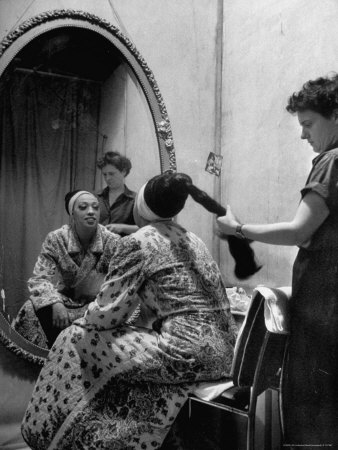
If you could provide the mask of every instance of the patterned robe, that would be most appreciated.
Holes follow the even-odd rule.
[[[99,224],[94,239],[85,254],[78,239],[69,225],[64,226],[49,233],[44,242],[33,271],[33,275],[28,281],[28,287],[30,294],[30,298],[22,307],[11,325],[27,339],[37,345],[47,348],[47,339],[36,314],[39,310],[58,302],[63,303],[67,308],[71,322],[83,315],[90,301],[94,300],[108,271],[109,263],[116,246],[119,236],[110,232],[103,226]]]
[[[86,315],[61,333],[51,350],[36,385],[22,424],[23,437],[32,449],[48,450],[77,449],[152,449],[159,448],[179,411],[197,381],[219,379],[230,375],[236,332],[236,328],[218,267],[199,238],[171,221],[164,221],[143,227],[135,233],[120,240],[104,284],[95,301],[90,304]],[[131,325],[126,324],[141,301],[141,316],[151,317],[152,329],[145,328],[142,323]]]

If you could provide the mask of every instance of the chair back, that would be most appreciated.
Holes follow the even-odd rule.
[[[255,383],[257,389],[262,392],[276,382],[276,379],[282,366],[287,335],[283,334],[276,334],[269,331],[266,327],[264,313],[265,298],[257,289],[254,294],[248,311],[236,344],[232,370],[232,378],[235,386],[251,386]]]

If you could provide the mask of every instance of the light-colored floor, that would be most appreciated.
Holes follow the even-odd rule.
[[[17,424],[0,424],[0,450],[31,450],[25,443],[21,435],[20,428],[20,424],[16,423]]]
[[[30,450],[25,443],[21,435],[20,429],[22,420],[32,392],[38,372],[36,368],[31,368],[29,363],[21,359],[6,348],[0,343],[0,450]]]

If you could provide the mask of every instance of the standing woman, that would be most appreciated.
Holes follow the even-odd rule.
[[[125,184],[125,178],[129,173],[131,169],[131,163],[129,159],[117,152],[106,152],[102,158],[97,161],[97,166],[101,171],[107,186],[98,195],[100,206],[100,223],[106,226],[107,229],[122,236],[132,233],[138,229],[135,223],[133,215],[133,209],[136,193],[128,188]]]
[[[228,235],[241,235],[245,238],[275,245],[296,245],[300,248],[293,267],[292,296],[290,306],[291,328],[288,356],[283,383],[283,410],[285,425],[285,442],[288,446],[314,448],[321,446],[338,449],[338,247],[338,74],[331,77],[322,77],[304,84],[302,89],[290,97],[286,108],[289,113],[297,114],[302,131],[301,138],[307,140],[317,155],[313,160],[313,166],[304,187],[301,191],[301,199],[294,218],[289,222],[256,225],[239,223],[229,208],[226,216],[217,219],[220,231]]]

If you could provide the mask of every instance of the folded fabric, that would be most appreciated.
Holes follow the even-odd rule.
[[[270,288],[263,286],[259,286],[253,291],[257,291],[265,298],[264,311],[265,323],[267,328],[271,333],[282,334],[289,334],[290,330],[289,322],[288,305],[289,299],[291,295],[291,287]]]
[[[259,286],[253,290],[253,297],[257,291],[264,297],[264,317],[267,330],[272,333],[281,334],[289,334],[288,302],[291,295],[291,287],[270,288],[263,286]],[[234,386],[233,382],[228,380],[223,381],[205,382],[199,383],[193,392],[200,399],[208,401],[214,400],[226,390]],[[238,335],[235,347],[235,354],[241,338],[242,332],[244,327],[242,326]]]
[[[226,381],[222,382],[218,381],[217,382],[213,381],[214,382],[205,382],[199,383],[196,387],[193,392],[197,397],[203,400],[210,401],[216,398],[222,394],[226,390],[234,386],[233,381]]]

